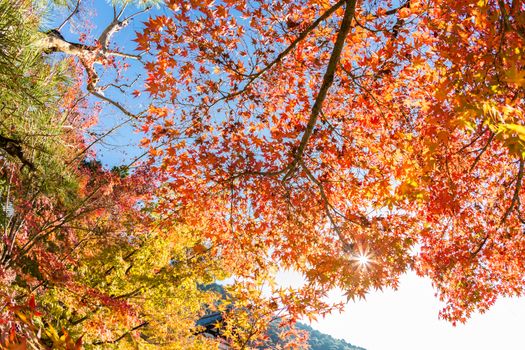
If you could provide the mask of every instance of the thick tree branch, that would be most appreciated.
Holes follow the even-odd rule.
[[[140,55],[129,54],[114,50],[109,50],[106,46],[100,47],[67,41],[57,30],[53,30],[45,33],[46,37],[42,39],[36,44],[47,53],[60,52],[70,55],[85,59],[90,58],[95,63],[101,63],[102,60],[111,56],[115,56],[133,59],[140,60]]]
[[[109,46],[111,38],[114,34],[126,27],[134,17],[148,11],[152,8],[148,6],[144,9],[134,13],[122,20],[120,19],[126,7],[124,5],[117,15],[116,12],[113,19],[104,29],[98,39],[98,45],[88,45],[80,43],[67,41],[61,34],[60,31],[67,22],[78,10],[80,4],[79,0],[74,10],[62,24],[56,29],[45,33],[45,37],[40,40],[37,45],[46,53],[58,52],[77,57],[85,69],[88,77],[87,89],[91,94],[100,99],[111,104],[118,109],[128,117],[136,119],[137,115],[129,110],[116,100],[104,96],[102,89],[98,85],[100,78],[95,68],[95,64],[102,64],[111,57],[119,57],[140,60],[141,56],[122,52],[117,50],[110,50]]]
[[[101,45],[103,49],[107,50],[112,36],[119,31],[126,27],[134,17],[135,17],[150,10],[152,6],[149,6],[140,11],[136,12],[122,20],[120,18],[126,8],[125,4],[121,9],[118,14],[115,15],[112,21],[106,27],[101,34],[98,39],[99,44]]]
[[[326,71],[324,75],[322,84],[313,106],[307,126],[293,160],[281,169],[273,171],[247,171],[233,175],[228,181],[244,176],[277,176],[285,174],[283,181],[287,179],[297,167],[300,161],[318,118],[322,110],[322,105],[333,82],[335,73],[346,38],[351,28],[351,23],[355,13],[355,8],[357,0],[345,0],[337,3],[314,22],[294,40],[290,46],[285,50],[271,63],[262,70],[252,76],[245,87],[233,94],[227,96],[224,98],[231,98],[243,92],[247,86],[278,62],[285,56],[302,40],[325,19],[345,3],[346,5],[342,21]]]
[[[322,83],[312,108],[307,126],[299,145],[295,152],[294,157],[284,178],[285,179],[289,177],[295,170],[301,160],[309,140],[316,124],[329,90],[333,82],[336,69],[338,65],[345,40],[351,28],[351,23],[355,13],[356,1],[358,0],[347,0],[344,14],[338,34],[328,64]]]
[[[131,118],[138,117],[120,103],[103,95],[102,91],[98,86],[100,78],[94,67],[95,63],[101,63],[102,60],[111,56],[117,56],[129,58],[139,59],[140,57],[136,55],[127,54],[111,50],[101,51],[98,47],[69,42],[62,38],[60,34],[52,31],[47,34],[47,37],[40,41],[40,46],[44,51],[49,53],[54,52],[60,52],[77,57],[86,71],[88,77],[87,90],[96,97],[111,104],[127,116]]]

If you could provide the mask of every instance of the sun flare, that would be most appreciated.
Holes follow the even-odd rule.
[[[373,254],[370,252],[368,248],[360,247],[359,246],[358,251],[356,251],[353,255],[352,260],[353,260],[356,266],[362,269],[366,269],[374,262],[373,258]]]
[[[368,265],[370,263],[370,259],[367,255],[363,254],[361,254],[357,256],[357,262],[358,262],[360,266],[364,267]]]

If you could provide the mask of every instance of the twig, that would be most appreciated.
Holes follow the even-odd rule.
[[[482,148],[480,153],[478,154],[468,172],[470,173],[475,167],[481,158],[481,157],[487,149],[490,144],[495,136],[495,133],[491,132],[491,133],[487,142],[483,148]]]
[[[514,208],[519,199],[519,193],[521,189],[522,185],[522,181],[524,174],[524,159],[520,157],[519,164],[519,168],[513,197],[510,205],[504,214],[500,222],[500,225],[503,225],[506,221]]]
[[[150,323],[146,321],[132,328],[113,340],[105,341],[98,341],[93,343],[93,345],[113,344],[117,343],[118,342],[124,338],[126,336],[132,332],[137,330],[149,324]]]
[[[79,11],[81,0],[77,0],[77,1],[76,5],[74,9],[68,16],[56,29],[57,32],[60,32],[63,28],[67,22],[69,22],[74,15]]]
[[[354,244],[346,239],[340,229],[340,228],[332,215],[330,211],[331,205],[321,182],[315,178],[315,177],[302,161],[301,165],[307,176],[310,180],[318,186],[321,198],[322,198],[325,212],[334,230],[339,238],[343,244],[343,249],[348,252],[352,251]]]
[[[268,71],[275,65],[278,63],[286,56],[303,40],[316,28],[320,25],[319,24],[329,17],[347,1],[345,0],[341,0],[333,6],[324,13],[307,27],[304,31],[300,33],[298,37],[293,40],[290,45],[275,58],[272,62],[267,65],[262,69],[256,73],[249,75],[250,78],[244,86],[243,88],[236,91],[230,94],[227,94],[209,105],[208,108],[209,109],[218,103],[226,99],[231,99],[241,94],[258,78],[264,74]]]
[[[524,174],[525,162],[523,158],[520,158],[519,163],[519,168],[517,176],[515,189],[511,203],[500,221],[499,226],[504,225],[509,216],[516,206],[517,202],[519,205],[519,193],[521,189],[522,185],[522,181]],[[490,234],[487,234],[482,241],[476,250],[470,254],[473,256],[477,255],[487,243]],[[519,218],[521,222],[521,218],[519,217]]]

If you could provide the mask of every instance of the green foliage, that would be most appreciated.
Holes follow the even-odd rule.
[[[42,193],[51,193],[64,202],[70,201],[71,192],[76,189],[74,171],[68,170],[66,162],[73,150],[67,135],[72,133],[73,127],[70,121],[74,114],[74,110],[63,114],[58,108],[70,83],[67,78],[68,74],[66,62],[53,65],[47,63],[37,45],[42,35],[38,30],[39,21],[29,1],[21,0],[14,1],[0,0],[0,155],[9,162],[22,165],[22,178],[26,183],[26,187]]]
[[[366,349],[351,344],[342,339],[336,339],[329,335],[316,330],[305,324],[299,322],[295,324],[295,328],[300,331],[306,331],[308,338],[308,349],[313,350],[364,350]],[[265,345],[260,349],[282,344],[282,341],[279,337],[280,330],[277,323],[273,323],[268,331],[269,343]]]
[[[311,350],[364,350],[366,349],[348,343],[344,340],[340,339],[336,339],[329,335],[320,332],[305,324],[297,323],[296,326],[297,329],[303,330],[308,332],[309,338],[308,344],[309,344]]]

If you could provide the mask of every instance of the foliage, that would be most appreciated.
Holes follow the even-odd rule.
[[[195,321],[201,314],[203,303],[212,303],[217,296],[213,293],[201,291],[197,286],[225,277],[220,267],[220,259],[212,260],[202,249],[198,232],[172,220],[164,219],[161,227],[151,213],[150,200],[156,183],[146,166],[135,163],[132,167],[120,165],[108,170],[101,165],[92,149],[97,140],[90,137],[89,127],[97,123],[97,115],[82,90],[82,66],[67,58],[56,65],[43,51],[42,40],[47,34],[38,32],[38,17],[30,2],[14,2],[2,0],[0,4],[0,26],[1,30],[0,93],[2,108],[0,155],[1,212],[0,277],[0,348],[54,348],[58,349],[99,348],[166,348],[209,349],[215,347],[215,341],[194,337]]]
[[[42,183],[44,189],[52,187],[54,182],[70,182],[64,171],[64,163],[56,156],[48,156],[52,153],[58,154],[68,152],[67,146],[61,138],[55,136],[67,134],[66,128],[71,127],[71,118],[58,118],[56,106],[66,87],[64,65],[50,65],[44,62],[39,51],[34,44],[39,38],[37,17],[33,14],[27,1],[1,1],[0,6],[0,30],[2,34],[0,38],[0,98],[2,102],[1,113],[0,135],[3,155],[22,163],[24,170],[41,171],[46,167],[46,178]]]
[[[64,29],[73,17],[87,25],[83,1],[53,1],[72,10],[57,28],[39,34],[39,17],[29,1],[0,1],[0,185],[2,242],[0,260],[1,346],[26,345],[69,348],[124,347],[210,348],[218,344],[196,336],[194,323],[206,306],[224,312],[223,334],[234,348],[245,348],[264,343],[269,326],[278,319],[288,341],[283,347],[301,347],[300,332],[291,332],[299,317],[313,318],[343,307],[326,302],[327,291],[341,287],[349,299],[364,296],[371,289],[397,285],[399,276],[409,268],[431,278],[446,306],[440,315],[453,322],[463,322],[475,311],[486,311],[499,296],[523,295],[525,275],[522,202],[525,165],[524,87],[525,6],[514,0],[305,1],[301,0],[266,1],[167,1],[162,12],[149,17],[136,34],[137,52],[125,52],[115,36],[137,16],[146,16],[151,1],[136,9],[129,1],[114,2],[113,17],[97,38],[78,32],[78,42],[65,37]],[[103,136],[90,134],[90,127],[97,124],[99,107],[88,95],[108,104],[139,128],[150,157],[147,163],[114,164],[112,170],[103,167],[92,148]],[[227,292],[235,307],[198,286],[231,276],[234,282]],[[302,273],[305,283],[299,287],[283,287],[275,284],[276,273],[284,268]],[[136,70],[125,71],[131,60],[146,70],[145,93],[134,89]],[[138,112],[122,97],[135,96],[147,110]]]
[[[399,275],[410,268],[432,279],[446,305],[440,316],[463,323],[475,310],[484,311],[500,296],[523,295],[525,274],[522,213],[524,157],[523,125],[524,7],[520,1],[461,1],[437,0],[397,2],[393,1],[255,1],[251,2],[213,1],[188,2],[168,0],[169,12],[150,18],[135,40],[138,50],[150,52],[145,90],[156,100],[142,128],[152,134],[144,140],[168,189],[159,200],[158,212],[169,211],[173,203],[181,203],[180,215],[191,226],[201,227],[207,238],[220,247],[221,257],[232,262],[231,273],[256,284],[262,270],[266,280],[278,269],[292,269],[305,275],[306,288],[287,294],[270,285],[270,296],[291,315],[313,315],[327,310],[328,305],[316,304],[333,287],[343,288],[349,298],[364,296],[369,289],[397,285]]]
[[[328,335],[320,332],[305,324],[298,322],[292,325],[283,326],[282,320],[278,318],[274,318],[268,325],[265,336],[260,340],[251,344],[257,349],[282,349],[290,348],[293,342],[301,349],[306,348],[314,350],[332,349],[333,350],[366,350],[350,344],[342,340],[335,339]],[[206,290],[213,290],[221,295],[221,302],[228,302],[232,295],[227,291],[229,287],[214,283],[203,287]],[[228,327],[225,323],[232,320],[223,318],[219,325],[219,334],[224,337],[228,335],[223,332]],[[231,308],[232,313],[236,313],[236,303],[226,304]],[[237,311],[239,306],[237,303]]]
[[[299,323],[295,326],[299,329],[304,330],[308,332],[308,343],[311,350],[364,350],[363,348],[352,345],[343,340],[336,339],[326,334],[320,332],[307,325]]]

